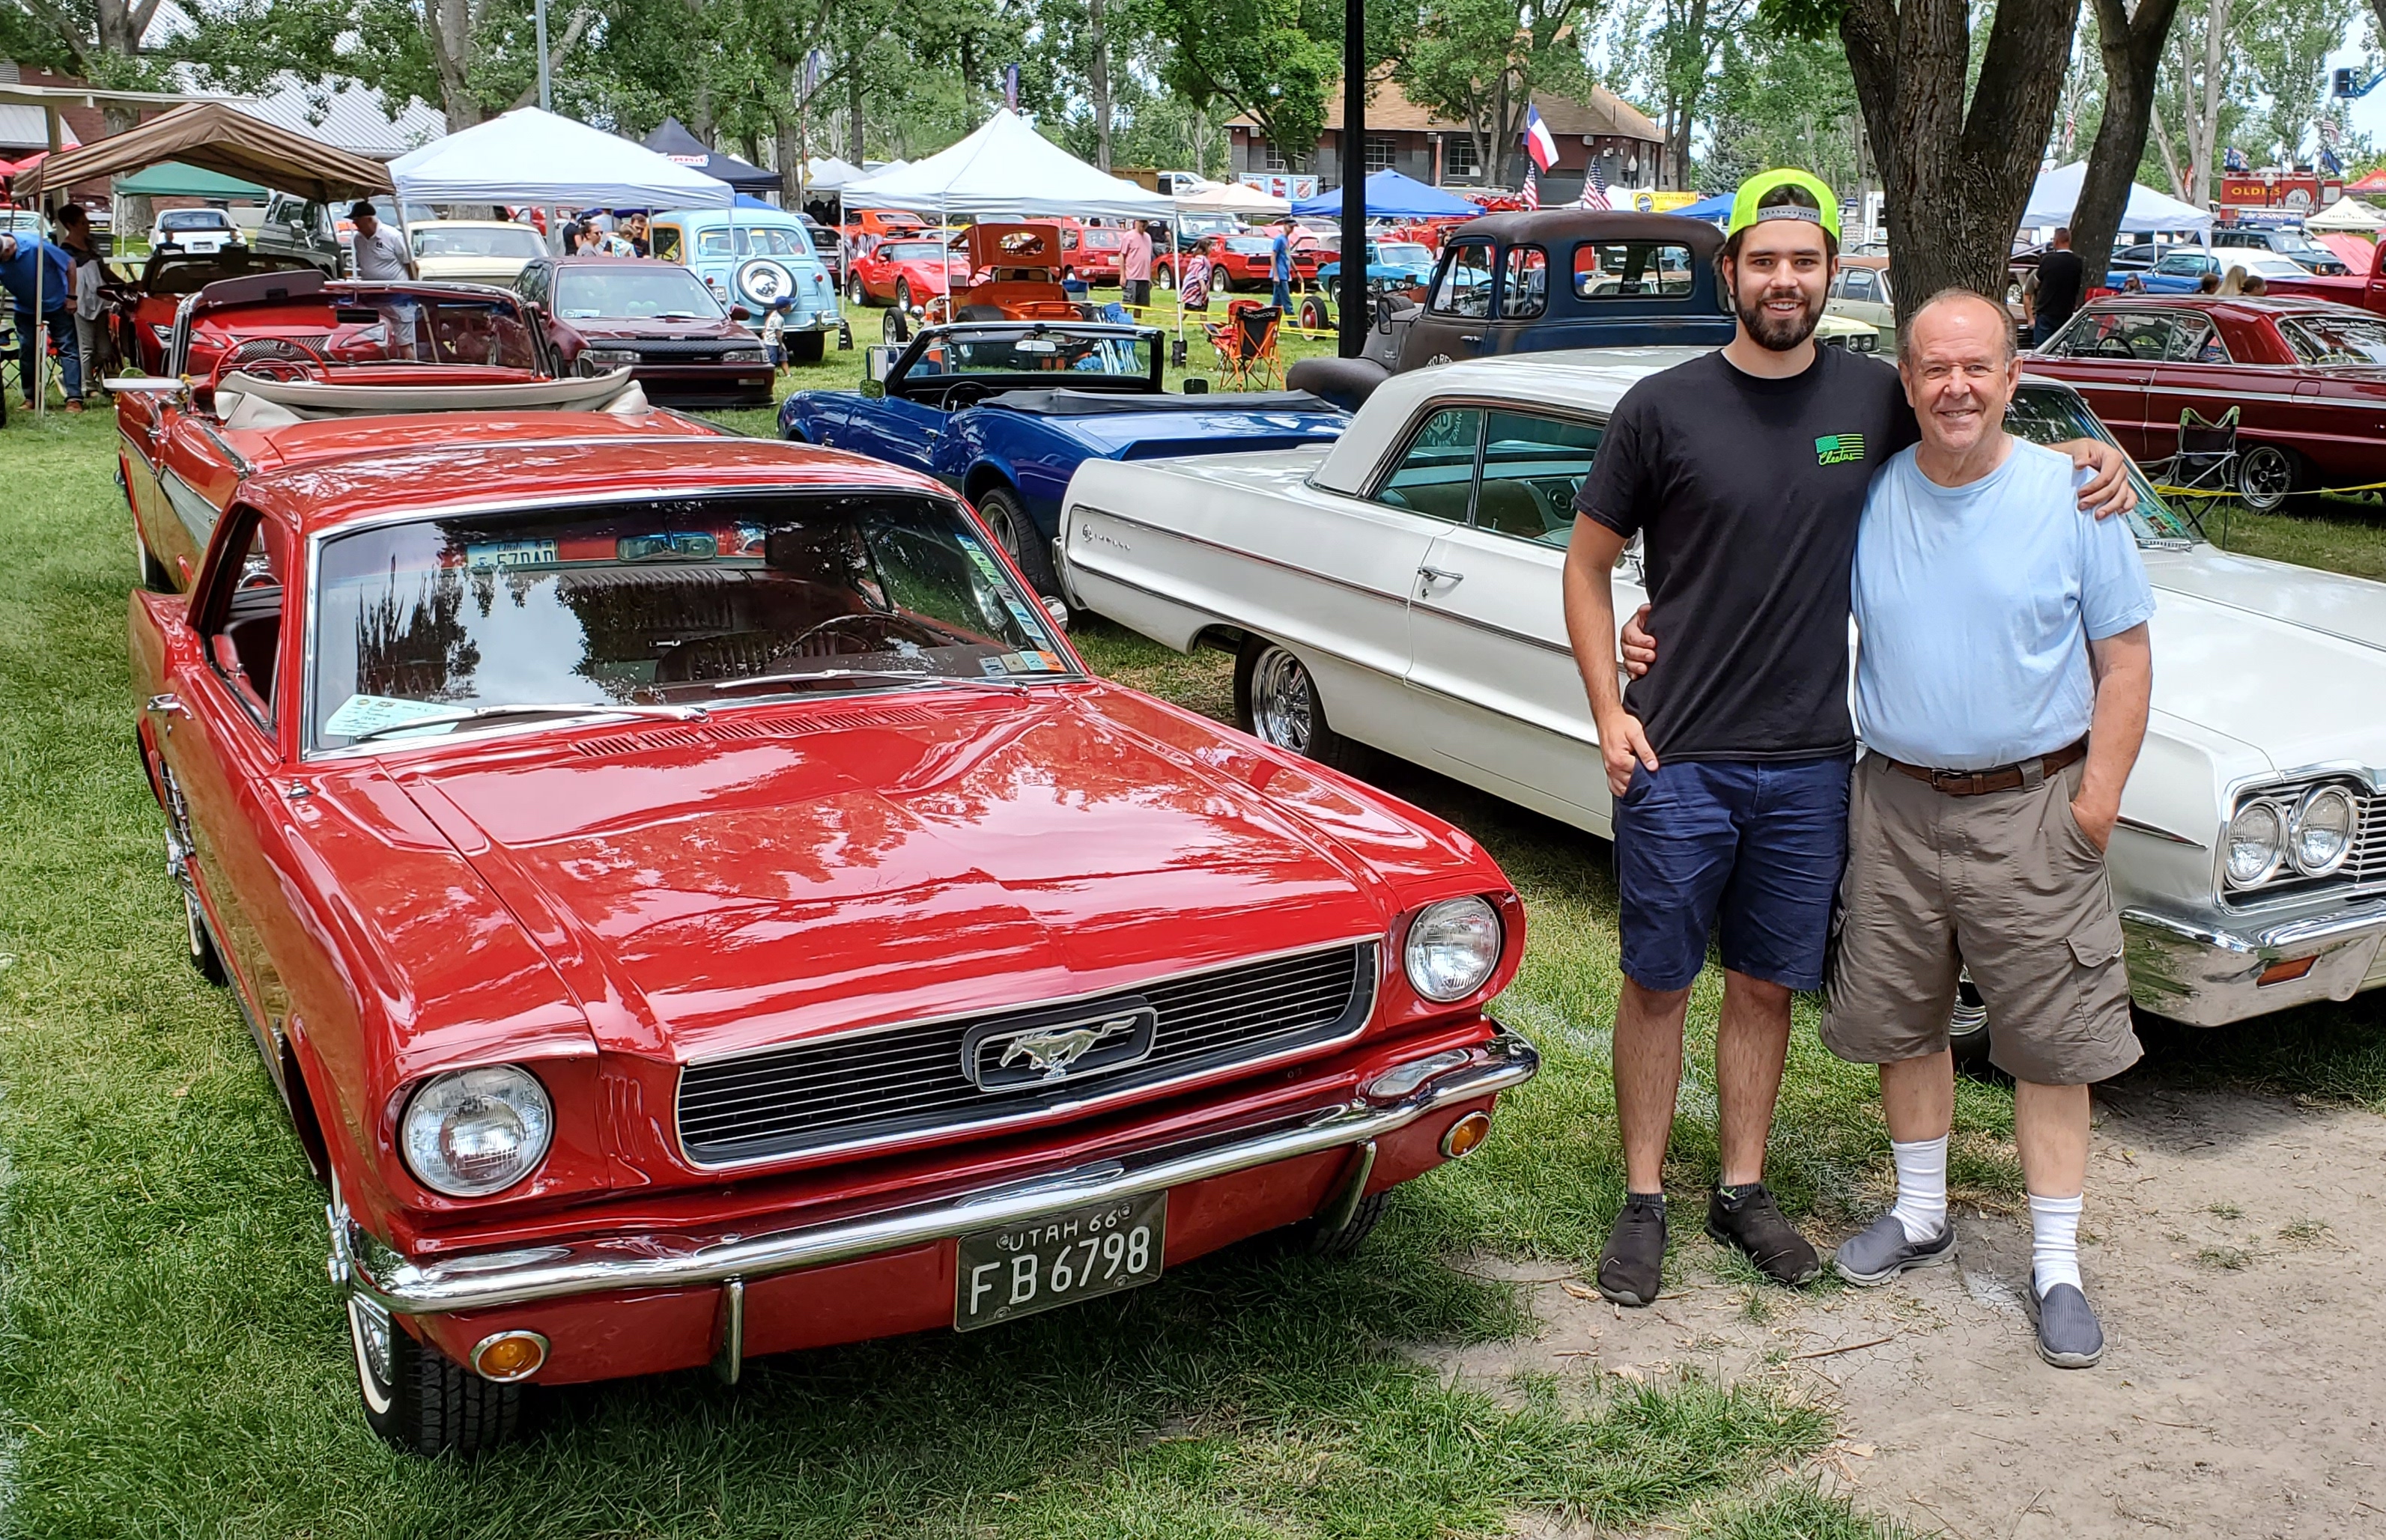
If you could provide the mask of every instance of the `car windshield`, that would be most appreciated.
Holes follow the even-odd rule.
[[[737,255],[808,257],[813,249],[795,227],[771,226],[750,228],[740,226],[735,232],[735,248]],[[725,227],[698,233],[697,247],[699,256],[729,256],[732,247],[731,232]]]
[[[1240,236],[1228,239],[1225,243],[1226,249],[1237,253],[1256,255],[1272,252],[1273,238],[1265,236]]]
[[[1183,238],[1188,240],[1212,234],[1227,234],[1235,232],[1239,227],[1237,219],[1229,215],[1186,215],[1179,218],[1179,230]]]
[[[1123,244],[1124,238],[1120,232],[1099,229],[1086,231],[1084,237],[1084,245],[1096,249],[1118,249]]]
[[[224,212],[213,209],[170,210],[159,217],[160,229],[170,232],[220,231],[232,228],[232,221]]]
[[[890,242],[882,250],[881,256],[890,261],[936,263],[945,260],[948,250],[942,243],[921,241]]]
[[[1041,606],[1009,575],[957,504],[911,494],[781,494],[647,500],[602,509],[453,516],[380,526],[327,540],[318,565],[310,723],[315,747],[409,740],[526,707],[525,716],[571,714],[571,708],[710,707],[763,696],[905,686],[921,679],[1016,682],[1073,672]]]
[[[557,276],[555,311],[565,319],[606,318],[717,319],[723,311],[699,280],[687,269],[671,265],[626,261],[563,269]]]
[[[1414,267],[1431,267],[1433,258],[1427,248],[1420,244],[1387,242],[1379,244],[1376,248],[1376,259],[1380,264]]]
[[[2345,307],[2329,307],[2327,311],[2314,311],[2282,320],[2279,329],[2302,363],[2319,365],[2355,364],[2367,365],[2386,364],[2386,320]]]
[[[1153,343],[1139,335],[1081,332],[1046,327],[1028,332],[973,334],[966,332],[925,339],[920,352],[904,371],[908,380],[935,375],[1010,374],[1055,372],[1148,380],[1153,370]],[[1078,382],[1060,381],[1054,384],[1071,384]]]
[[[457,257],[533,260],[543,255],[544,249],[536,231],[525,227],[495,227],[451,229],[424,228],[414,231],[414,248],[417,256],[431,257]]]
[[[2267,244],[2273,250],[2284,254],[2329,255],[2301,231],[2281,230],[2272,232]]]
[[[2007,410],[2005,427],[2017,437],[2049,446],[2076,439],[2095,438],[2115,442],[2077,394],[2065,387],[2034,382],[2022,384]],[[2196,539],[2192,527],[2164,502],[2141,472],[2132,463],[2129,472],[2138,498],[2136,509],[2127,516],[2141,544],[2173,544]]]

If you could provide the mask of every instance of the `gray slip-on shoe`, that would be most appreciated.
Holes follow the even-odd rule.
[[[1867,1228],[1840,1245],[1833,1258],[1836,1270],[1844,1281],[1861,1286],[1877,1286],[1907,1270],[1938,1266],[1954,1259],[1956,1234],[1951,1219],[1937,1236],[1923,1242],[1910,1242],[1896,1213],[1887,1212]]]
[[[2066,1282],[2038,1296],[2037,1346],[2041,1358],[2052,1366],[2069,1369],[2092,1368],[2101,1358],[2105,1344],[2098,1319],[2080,1289]]]

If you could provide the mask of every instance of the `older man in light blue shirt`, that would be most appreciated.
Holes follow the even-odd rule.
[[[2070,459],[2006,434],[2002,419],[2020,376],[2003,308],[1975,294],[1953,292],[1930,299],[1907,323],[1899,369],[1921,426],[1921,443],[1891,460],[1873,482],[1860,526],[1852,593],[1860,636],[1855,682],[1858,728],[1868,751],[1852,786],[1849,850],[1822,1037],[1842,1058],[1877,1065],[1899,1182],[1896,1206],[1838,1251],[1838,1271],[1865,1286],[1954,1256],[1944,1175],[1954,1091],[1947,1028],[1961,970],[1967,967],[1988,1007],[1991,1060],[2016,1077],[2016,1133],[2030,1199],[2039,1352],[2059,1368],[2098,1361],[2104,1342],[2078,1267],[2077,1238],[2090,1137],[2090,1087],[2139,1058],[2104,854],[2148,718],[2152,669],[2147,626],[2155,604],[2126,520],[2099,521],[2078,510]]]

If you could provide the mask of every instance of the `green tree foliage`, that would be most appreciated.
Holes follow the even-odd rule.
[[[1392,58],[1392,76],[1407,97],[1446,119],[1466,123],[1475,138],[1478,160],[1492,180],[1508,184],[1521,181],[1523,158],[1518,147],[1526,106],[1535,94],[1578,96],[1589,87],[1578,31],[1595,12],[1595,0],[1425,0],[1423,5],[1382,18],[1402,41]]]
[[[1842,192],[1853,192],[1867,159],[1864,153],[1861,113],[1845,56],[1839,44],[1759,29],[1727,39],[1710,96],[1712,106],[1707,152],[1698,166],[1697,185],[1721,192],[1759,170],[1779,166],[1806,168]]]
[[[1157,78],[1199,111],[1222,106],[1250,116],[1289,162],[1310,154],[1323,132],[1326,94],[1340,79],[1343,8],[1333,0],[1139,0],[1142,22],[1164,45],[1159,56]]]

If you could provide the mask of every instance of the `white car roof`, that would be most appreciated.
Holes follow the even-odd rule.
[[[1389,452],[1421,407],[1433,399],[1460,398],[1526,407],[1568,407],[1605,415],[1638,381],[1714,350],[1704,346],[1649,346],[1548,351],[1433,366],[1393,376],[1375,388],[1313,477],[1315,485],[1355,495],[1363,491],[1373,468]]]

